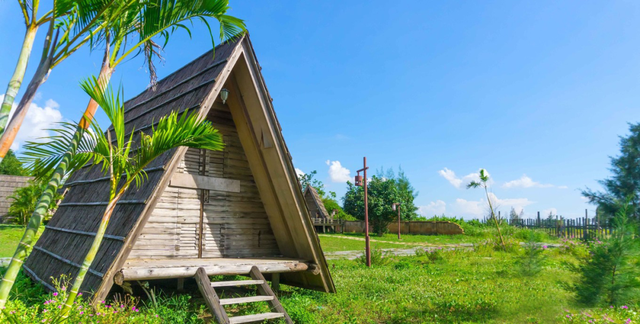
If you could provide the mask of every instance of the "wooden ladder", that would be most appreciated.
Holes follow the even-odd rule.
[[[271,319],[284,318],[287,324],[293,324],[291,319],[260,271],[256,266],[253,266],[249,273],[252,280],[229,281],[211,282],[204,268],[199,268],[196,273],[195,278],[199,288],[210,310],[219,324],[229,324],[259,322]],[[229,317],[224,308],[224,305],[228,305],[252,302],[260,302],[265,301],[269,303],[272,312],[239,316]],[[229,287],[247,286],[252,285],[256,286],[259,295],[247,297],[232,298],[220,299],[214,288]]]

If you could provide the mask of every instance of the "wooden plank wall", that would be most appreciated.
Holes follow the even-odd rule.
[[[216,101],[210,112],[208,118],[222,134],[226,146],[224,150],[219,152],[195,149],[188,149],[176,172],[236,180],[240,180],[240,193],[220,191],[167,187],[134,246],[129,258],[197,258],[201,252],[201,258],[240,257],[273,257],[281,254],[277,244],[245,154],[241,144],[230,112],[227,106]],[[200,227],[202,225],[202,247],[200,252]]]
[[[13,194],[16,189],[24,187],[28,185],[28,181],[33,177],[22,176],[0,175],[0,223],[2,223],[4,218],[7,214],[12,201],[9,197]]]

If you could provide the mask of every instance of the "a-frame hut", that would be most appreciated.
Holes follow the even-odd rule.
[[[316,189],[309,185],[307,185],[304,192],[304,197],[312,219],[329,219],[330,217]]]
[[[247,35],[232,42],[225,43],[205,54],[159,82],[156,88],[145,91],[125,104],[125,121],[128,130],[149,132],[154,122],[171,111],[196,111],[207,118],[222,133],[226,148],[219,152],[181,148],[165,153],[146,168],[148,179],[140,189],[131,188],[119,202],[97,256],[82,286],[82,291],[94,293],[96,300],[105,298],[115,283],[126,281],[193,277],[201,266],[208,275],[223,274],[247,274],[255,266],[269,278],[275,273],[284,284],[333,293],[335,288],[303,197],[290,156],[255,54]],[[70,189],[24,265],[27,274],[52,290],[52,277],[68,274],[75,276],[93,239],[108,199],[108,177],[104,177],[99,168],[86,168],[74,174],[66,183]],[[223,87],[230,92],[225,104],[218,95]]]

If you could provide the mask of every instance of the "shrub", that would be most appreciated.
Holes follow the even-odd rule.
[[[541,246],[536,243],[534,231],[531,231],[529,240],[526,243],[524,247],[524,252],[523,254],[516,263],[519,267],[521,274],[525,276],[532,276],[537,274],[541,271],[543,266],[546,259],[544,252],[547,247],[545,246]]]
[[[383,252],[383,250],[378,248],[375,248],[371,249],[371,265],[375,265],[377,266],[389,264],[391,260],[390,255],[391,257],[391,254],[387,252]],[[363,253],[362,255],[357,258],[356,257],[356,261],[362,264],[366,264],[366,254]]]
[[[578,301],[586,305],[620,305],[636,299],[640,288],[640,272],[637,266],[638,250],[638,240],[635,236],[635,227],[628,218],[626,212],[626,207],[622,207],[613,219],[614,227],[613,234],[601,244],[591,244],[591,257],[578,267],[579,281],[573,286]]]

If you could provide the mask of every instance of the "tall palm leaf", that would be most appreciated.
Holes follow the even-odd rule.
[[[26,29],[24,38],[13,75],[10,79],[0,109],[0,135],[2,135],[9,120],[9,116],[12,109],[16,95],[20,89],[33,47],[33,43],[38,30],[44,24],[49,23],[50,27],[47,34],[45,44],[44,53],[49,53],[51,44],[51,39],[57,30],[58,34],[63,30],[63,37],[56,42],[63,44],[72,41],[69,37],[69,23],[77,28],[75,29],[80,32],[89,25],[99,12],[100,7],[104,4],[104,0],[61,0],[53,1],[53,9],[48,11],[39,18],[37,13],[39,5],[39,1],[30,1],[17,0],[24,19]],[[57,20],[60,27],[54,29]],[[46,64],[46,60],[41,62],[41,65]]]

